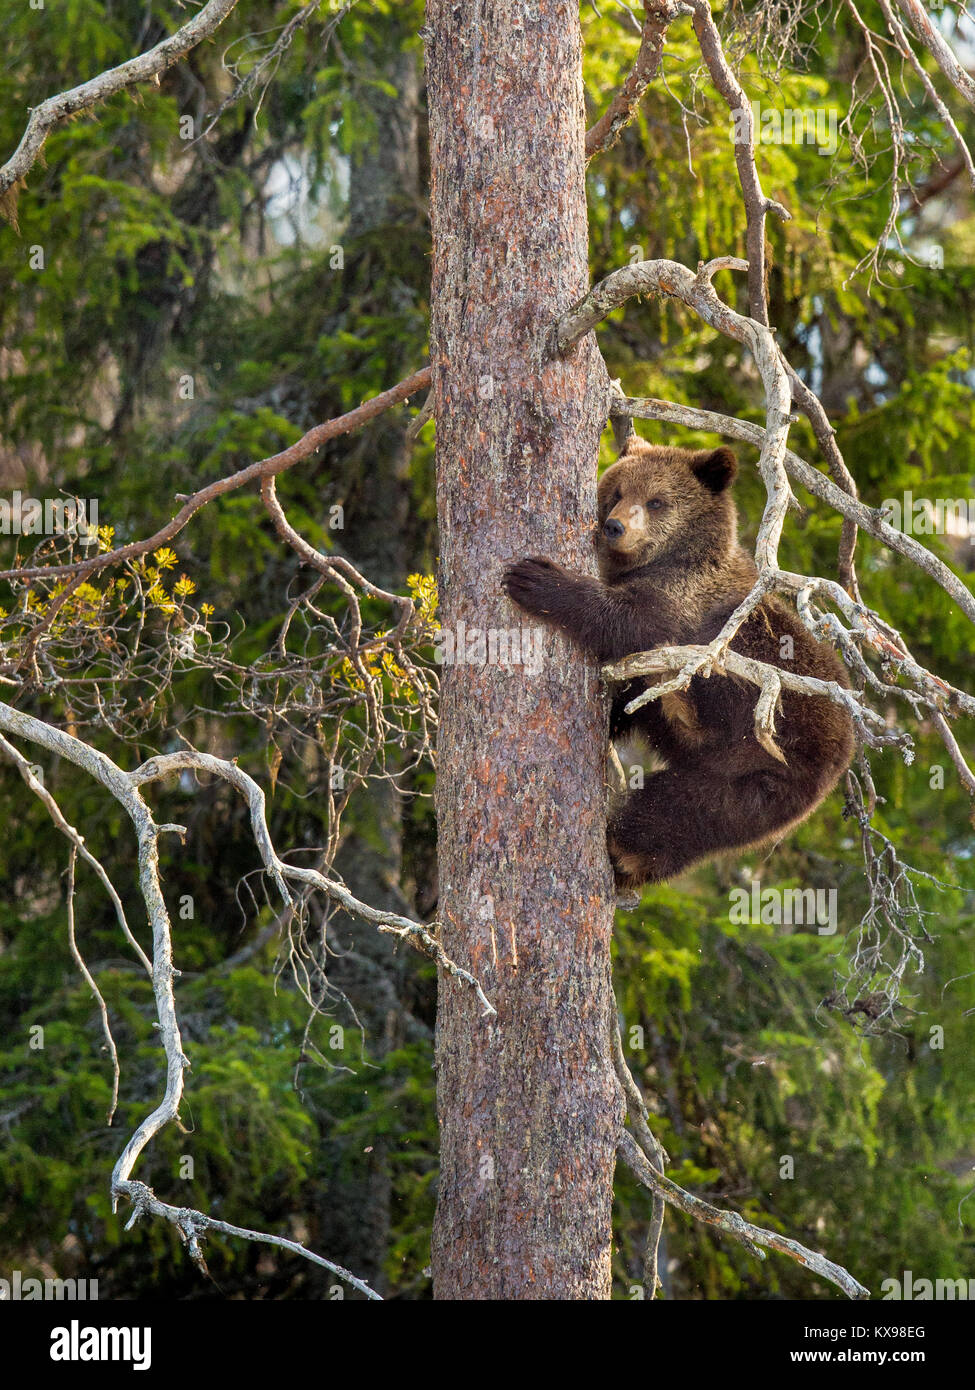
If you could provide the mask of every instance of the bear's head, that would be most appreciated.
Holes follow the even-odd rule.
[[[713,559],[730,554],[737,544],[736,514],[729,490],[738,469],[734,452],[727,447],[699,451],[652,445],[634,436],[630,440],[625,453],[603,474],[598,483],[598,521],[594,538],[601,571],[605,579],[706,545]]]

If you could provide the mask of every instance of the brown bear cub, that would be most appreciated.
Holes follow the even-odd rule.
[[[693,863],[718,852],[758,846],[776,840],[807,817],[834,787],[853,755],[853,728],[848,714],[830,699],[783,691],[774,736],[786,762],[780,762],[757,741],[753,726],[758,687],[729,676],[695,677],[685,692],[650,702],[628,717],[623,707],[647,686],[642,678],[621,686],[613,702],[610,733],[614,740],[637,737],[649,744],[666,769],[651,773],[611,817],[607,839],[620,889],[667,880]],[[730,448],[700,451],[654,446],[634,437],[621,458],[602,475],[598,487],[599,519],[595,537],[600,579],[573,573],[545,558],[526,558],[508,568],[502,586],[521,608],[562,628],[601,663],[666,645],[703,644],[712,640],[756,580],[755,562],[737,542],[737,515],[730,491],[738,466]],[[815,641],[795,613],[771,598],[753,613],[732,641],[733,650],[783,669],[848,685],[845,670],[832,649]]]

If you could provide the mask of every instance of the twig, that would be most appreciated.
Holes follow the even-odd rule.
[[[644,1098],[627,1064],[623,1050],[617,1011],[612,1032],[612,1044],[614,1067],[627,1103],[627,1112],[636,1132],[636,1141],[647,1160],[658,1173],[663,1174],[669,1157],[652,1131]],[[652,1198],[652,1213],[644,1254],[644,1290],[647,1298],[652,1300],[661,1286],[658,1268],[659,1245],[665,1214],[665,1200],[659,1192],[654,1191]]]
[[[755,161],[754,120],[751,106],[737,77],[728,63],[708,0],[690,0],[694,13],[693,22],[702,54],[714,85],[735,117],[735,157],[746,215],[746,249],[748,261],[749,311],[753,320],[767,328],[769,323],[767,309],[765,220],[768,212],[773,212],[784,222],[792,219],[786,207],[764,195]]]
[[[900,53],[911,65],[946,128],[954,138],[959,150],[959,162],[947,169],[943,177],[933,181],[929,189],[921,191],[913,200],[918,208],[930,197],[944,190],[962,168],[967,169],[971,185],[975,188],[975,162],[967,143],[958,126],[911,45],[888,0],[879,0],[881,10]]]
[[[72,845],[69,856],[67,899],[68,940],[71,954],[79,970],[95,997],[99,1010],[103,1032],[113,1065],[113,1084],[111,1100],[105,1123],[110,1126],[118,1105],[120,1068],[117,1050],[112,1032],[105,1000],[78,947],[75,932],[74,899],[75,893],[75,863],[78,851],[77,846]]]
[[[46,808],[55,824],[94,870],[109,896],[124,935],[137,954],[148,976],[152,976],[152,965],[130,928],[119,896],[102,864],[88,849],[83,837],[66,819],[56,801],[35,775],[31,764],[6,738],[0,735],[0,750],[17,768],[22,778],[33,794],[39,798]]]
[[[312,0],[286,23],[274,44],[255,64],[229,95],[223,99],[216,111],[209,118],[209,122],[197,138],[201,139],[208,135],[228,108],[253,92],[264,73],[290,47],[295,35],[321,8],[322,0]],[[319,53],[319,62],[336,28],[357,1],[347,0],[338,12],[331,16],[324,27]],[[255,122],[261,104],[260,100],[253,115]],[[229,71],[234,70],[224,62]]]

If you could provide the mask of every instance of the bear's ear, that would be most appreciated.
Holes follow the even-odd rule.
[[[734,452],[727,445],[712,451],[703,451],[695,455],[691,460],[691,468],[698,480],[713,493],[719,494],[733,483],[737,473],[737,461]]]

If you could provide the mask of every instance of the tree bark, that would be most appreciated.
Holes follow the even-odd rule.
[[[588,288],[579,6],[564,0],[427,0],[433,246],[432,356],[437,432],[441,621],[457,642],[456,661],[444,666],[438,780],[440,911],[446,952],[480,977],[498,1017],[480,1017],[472,993],[447,976],[440,981],[437,1052],[441,1171],[433,1244],[434,1295],[440,1299],[592,1299],[609,1297],[612,1179],[622,1109],[610,1062],[612,883],[605,847],[605,714],[595,671],[567,641],[513,609],[499,589],[504,566],[526,554],[542,554],[593,573],[596,454],[607,411],[606,372],[591,336],[562,362],[547,349],[547,327]],[[473,632],[531,629],[544,643],[540,670],[480,660]]]

